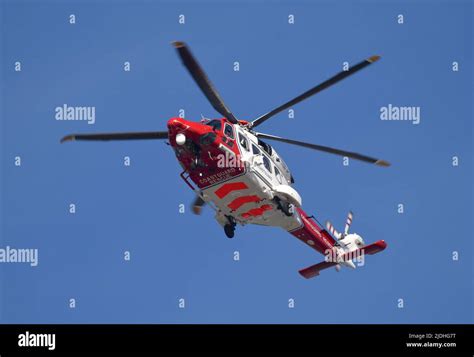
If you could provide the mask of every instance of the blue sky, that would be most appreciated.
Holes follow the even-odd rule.
[[[39,248],[39,266],[0,263],[0,323],[473,323],[472,195],[472,2],[466,1],[348,2],[305,1],[215,2],[111,2],[2,1],[1,79],[1,247]],[[234,240],[227,239],[208,208],[199,218],[188,209],[194,195],[179,177],[180,168],[170,148],[160,141],[58,144],[63,135],[74,132],[165,130],[166,121],[183,109],[190,121],[217,115],[187,73],[169,42],[186,40],[229,106],[239,118],[251,120],[340,71],[345,60],[353,64],[373,54],[382,55],[381,61],[295,107],[295,119],[283,112],[258,128],[263,132],[364,153],[393,162],[388,170],[355,161],[343,167],[341,158],[279,143],[274,145],[292,170],[305,210],[323,222],[329,219],[341,229],[348,210],[354,210],[353,229],[369,243],[383,238],[389,245],[383,253],[367,258],[366,266],[354,271],[325,271],[316,279],[304,280],[296,271],[323,259],[283,230],[253,226],[238,228]],[[96,106],[96,123],[56,121],[54,109],[61,105]],[[380,108],[388,105],[421,107],[421,123],[381,121]],[[131,156],[131,167],[123,167],[123,156]],[[186,309],[178,309],[178,298],[186,299]],[[68,212],[70,202],[78,206],[74,216]],[[295,25],[288,25],[288,14],[295,14]],[[123,62],[131,62],[131,72],[123,71]],[[14,166],[14,157],[21,156],[22,167]],[[233,251],[240,251],[240,262],[233,261]],[[17,60],[23,65],[20,73],[13,70]],[[123,261],[124,250],[131,253],[131,261]],[[69,14],[76,15],[76,25],[69,24]],[[233,62],[240,62],[240,72],[233,72]],[[459,166],[452,167],[452,156],[459,157]],[[180,13],[186,16],[185,26],[178,23]],[[397,24],[398,14],[404,14],[404,25]],[[70,298],[76,299],[76,308],[68,308]],[[459,62],[459,72],[452,71],[452,62]],[[295,308],[288,309],[289,298],[295,299]],[[459,253],[459,261],[452,261],[453,250]],[[185,203],[186,214],[179,213],[179,205]],[[404,308],[397,308],[399,298],[404,299]],[[396,212],[401,202],[405,213]]]

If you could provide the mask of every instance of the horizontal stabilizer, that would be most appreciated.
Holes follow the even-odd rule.
[[[380,240],[378,241],[363,247],[358,250],[364,250],[364,254],[367,254],[372,255],[377,253],[383,250],[387,247],[387,245],[384,240]]]
[[[344,254],[339,258],[343,261],[352,260],[353,257],[361,254],[365,254],[372,255],[377,253],[385,249],[387,245],[384,240],[380,240],[373,243],[353,251]],[[337,262],[330,262],[324,261],[298,271],[302,276],[308,279],[313,277],[318,276],[320,271],[334,266],[338,264]]]
[[[306,268],[299,271],[300,274],[307,279],[317,276],[318,276],[320,271],[334,266],[338,264],[334,262],[328,262],[324,261]]]

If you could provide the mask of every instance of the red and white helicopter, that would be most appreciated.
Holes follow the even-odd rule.
[[[382,239],[366,246],[361,236],[349,232],[353,213],[349,213],[343,234],[338,231],[327,221],[327,230],[313,217],[306,214],[301,207],[302,201],[300,195],[292,186],[294,182],[293,177],[287,166],[274,148],[261,139],[267,139],[287,143],[334,154],[382,166],[390,166],[388,162],[356,153],[257,132],[255,128],[270,118],[366,67],[378,60],[380,56],[373,56],[336,75],[280,106],[252,121],[238,120],[226,105],[185,43],[181,42],[173,42],[184,65],[217,112],[224,118],[197,122],[189,121],[179,117],[172,118],[167,122],[168,131],[91,134],[76,134],[64,136],[60,142],[79,140],[120,140],[167,139],[183,169],[181,176],[187,184],[197,195],[193,205],[193,211],[198,215],[205,203],[209,204],[215,211],[215,218],[224,229],[226,236],[232,239],[236,225],[256,224],[281,227],[309,246],[325,256],[325,261],[298,271],[306,278],[317,276],[321,270],[335,266],[338,272],[342,266],[355,268],[354,257],[358,255],[378,253],[386,248],[386,244]]]

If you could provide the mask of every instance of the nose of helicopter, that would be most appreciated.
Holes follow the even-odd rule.
[[[167,125],[168,129],[168,134],[170,142],[173,146],[176,145],[181,146],[185,144],[187,139],[192,139],[194,136],[192,128],[191,123],[180,117],[175,117],[177,118],[172,118],[168,121]]]
[[[168,120],[167,125],[169,131],[173,131],[184,130],[188,129],[189,125],[189,123],[188,121],[184,119],[179,117],[175,117]]]
[[[168,135],[170,140],[170,144],[174,145],[175,144],[179,146],[183,145],[190,140],[197,144],[201,143],[200,137],[213,130],[208,126],[200,123],[189,121],[179,117],[175,117],[170,119],[167,124],[168,130]]]

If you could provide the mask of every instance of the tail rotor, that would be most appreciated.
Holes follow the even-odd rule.
[[[352,223],[353,218],[353,214],[350,210],[349,212],[346,221],[345,229],[344,231],[344,235],[350,234],[349,233],[349,229]]]
[[[343,238],[343,235],[335,229],[331,222],[327,221],[326,223],[326,227],[329,232],[335,237],[339,240]]]
[[[345,227],[343,233],[338,232],[329,220],[326,223],[326,228],[338,241],[344,239],[344,237],[348,235],[349,234],[349,230],[352,223],[353,218],[353,214],[350,210],[349,212],[346,221]]]

